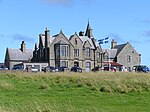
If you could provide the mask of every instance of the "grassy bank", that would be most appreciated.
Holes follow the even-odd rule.
[[[150,106],[150,74],[134,73],[105,72],[89,73],[67,73],[69,72],[63,73],[39,73],[9,72],[0,72],[0,112],[121,112],[119,111],[126,112],[150,112],[149,104]]]

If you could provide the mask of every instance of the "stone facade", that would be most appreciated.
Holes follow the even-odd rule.
[[[5,66],[10,70],[15,66],[13,65],[29,62],[31,62],[31,60],[33,57],[33,50],[31,49],[27,49],[24,41],[22,41],[21,46],[21,48],[20,49],[16,49],[8,48],[6,49],[5,60]]]
[[[39,37],[39,43],[38,48],[36,43],[35,45],[35,49],[33,53],[33,57],[32,62],[46,62],[50,65],[49,66],[59,67],[62,66],[66,66],[70,68],[74,66],[78,66],[82,68],[83,70],[88,71],[89,71],[96,66],[100,66],[100,53],[102,53],[102,49],[101,48],[93,36],[91,27],[90,27],[89,23],[88,23],[85,35],[84,35],[83,31],[82,34],[80,31],[79,35],[76,33],[73,35],[67,38],[61,30],[59,34],[52,36],[50,36],[50,31],[47,29],[46,28],[45,34],[40,34]]]
[[[138,65],[140,65],[141,61],[141,54],[137,53],[137,51],[133,48],[129,42],[127,42],[127,43],[122,45],[123,47],[121,51],[116,55],[117,62],[122,64],[126,67],[128,71],[132,71],[133,66]]]
[[[129,42],[128,42],[124,44],[117,45],[117,42],[113,39],[111,43],[111,49],[103,49],[104,57],[104,58],[105,62],[106,60],[107,59],[107,61],[115,62],[119,64],[124,65],[122,66],[128,70],[128,71],[132,71],[133,66],[138,65],[142,64],[141,63],[141,54],[138,53],[132,46]],[[106,54],[106,56],[104,55]],[[105,57],[106,57],[108,57],[106,58]]]
[[[75,33],[69,37],[65,36],[63,32],[61,30],[57,35],[51,36],[50,34],[50,30],[46,29],[44,34],[40,34],[39,37],[39,44],[35,43],[35,45],[34,50],[30,49],[26,49],[26,46],[24,41],[22,41],[20,49],[13,49],[7,48],[5,58],[5,65],[10,69],[12,69],[14,65],[32,65],[33,68],[34,64],[37,68],[38,64],[40,69],[46,65],[51,66],[58,67],[65,66],[69,68],[73,67],[74,66],[78,66],[82,68],[83,70],[88,71],[97,66],[103,67],[111,63],[113,67],[114,66],[122,67],[122,66],[126,67],[130,72],[132,68],[132,67],[141,63],[141,55],[137,53],[137,51],[133,48],[129,42],[119,45],[113,40],[112,39],[111,45],[111,49],[102,49],[98,42],[96,40],[93,36],[93,33],[89,23],[89,21],[85,32],[85,35],[83,31],[79,32],[79,34]],[[25,64],[22,63],[27,63]]]

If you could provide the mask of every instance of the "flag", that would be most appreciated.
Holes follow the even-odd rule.
[[[108,41],[109,37],[106,37],[104,42],[107,43],[108,43]]]
[[[106,37],[106,38],[98,40],[99,44],[109,43],[108,42],[109,37]]]
[[[109,38],[110,37],[106,37],[105,40],[108,40]]]
[[[99,44],[103,44],[104,43],[104,39],[100,39],[99,41],[98,39]]]

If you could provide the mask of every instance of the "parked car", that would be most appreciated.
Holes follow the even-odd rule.
[[[69,68],[65,66],[60,67],[56,68],[58,69],[58,72],[64,72],[66,70],[67,71],[68,70],[69,72]]]
[[[31,67],[31,72],[38,72],[40,70],[36,68],[34,68],[36,67]]]
[[[112,67],[106,66],[106,68],[105,66],[103,70],[106,71],[116,71],[116,67],[110,66]]]
[[[150,71],[148,67],[144,65],[138,65],[133,67],[133,71],[138,72],[145,72],[146,73]]]
[[[72,67],[70,71],[75,72],[82,72],[82,69],[79,67],[73,66],[75,67]]]
[[[23,67],[19,66],[13,66],[12,70],[23,70]]]
[[[45,73],[46,72],[56,72],[56,68],[52,66],[48,66],[43,69]]]
[[[93,68],[92,71],[96,72],[94,71],[98,71],[102,70],[102,67],[97,66]]]
[[[5,66],[1,66],[0,69],[1,70],[7,70],[9,69]]]

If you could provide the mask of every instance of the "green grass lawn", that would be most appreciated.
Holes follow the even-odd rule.
[[[150,74],[116,73],[103,72],[93,73],[46,73],[48,74],[40,73],[28,73],[18,72],[14,73],[10,72],[0,72],[0,112],[150,112],[150,89],[149,91],[150,85]]]

